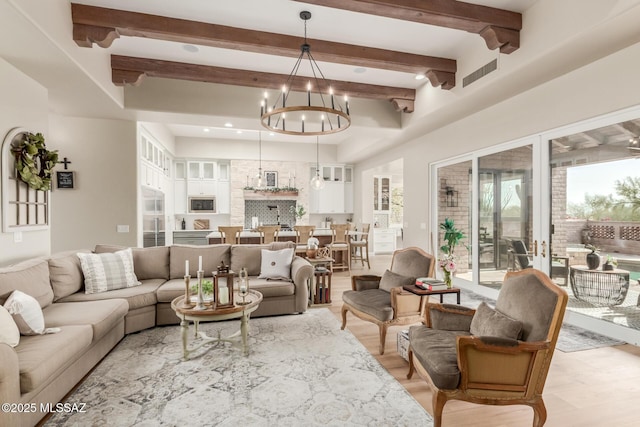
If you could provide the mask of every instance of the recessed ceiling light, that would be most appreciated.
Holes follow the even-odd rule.
[[[237,134],[241,134],[244,133],[240,130],[237,130],[236,132]]]
[[[366,68],[362,67],[358,67],[353,69],[354,73],[356,73],[361,74],[366,72],[367,70]]]
[[[270,132],[269,134],[270,136],[274,136],[276,134],[274,132]]]
[[[233,126],[233,124],[229,122],[228,122],[223,125],[228,128],[234,127]]]
[[[422,80],[426,78],[425,74],[416,74],[415,79],[418,80]]]
[[[208,128],[204,128],[203,131],[206,132],[210,132],[210,129]]]
[[[183,44],[183,49],[188,52],[193,53],[199,52],[199,48],[197,46],[189,44],[185,44],[184,46]]]

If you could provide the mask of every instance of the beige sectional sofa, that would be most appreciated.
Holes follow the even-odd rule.
[[[264,299],[252,316],[301,313],[306,310],[308,302],[307,282],[313,274],[313,267],[304,258],[294,257],[291,267],[291,281],[259,279],[262,249],[276,250],[293,246],[289,241],[267,245],[220,245],[198,246],[175,245],[168,247],[133,249],[134,271],[141,285],[133,287],[92,294],[84,293],[84,278],[77,251],[56,254],[50,257],[30,260],[0,270],[0,306],[17,289],[35,298],[41,306],[47,328],[59,327],[60,333],[21,337],[16,348],[0,342],[0,403],[14,404],[15,412],[0,411],[0,426],[34,426],[46,413],[41,412],[41,404],[58,403],[126,334],[160,325],[178,324],[179,320],[170,307],[171,300],[184,294],[185,261],[190,260],[191,276],[195,278],[198,257],[202,256],[205,276],[211,277],[213,271],[223,262],[236,272],[245,267],[250,275],[250,287],[262,292]],[[124,248],[99,244],[95,249],[96,253],[113,252]]]

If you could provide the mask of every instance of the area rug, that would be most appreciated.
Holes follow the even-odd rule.
[[[250,354],[246,357],[227,343],[208,349],[204,348],[187,361],[183,361],[179,326],[159,327],[126,336],[66,401],[70,403],[85,403],[86,413],[74,414],[57,413],[46,422],[46,426],[276,426],[433,426],[431,417],[348,330],[341,331],[337,318],[326,307],[295,315],[252,319],[250,323]],[[212,336],[220,329],[223,335],[237,331],[239,321],[202,323],[200,328]]]
[[[561,329],[558,340],[555,347],[562,352],[572,352],[625,344],[624,342],[571,325],[564,323]],[[495,308],[495,300],[464,289],[461,292],[461,301],[462,305],[473,308],[477,307],[483,301]],[[569,309],[571,304],[571,298],[566,309]]]

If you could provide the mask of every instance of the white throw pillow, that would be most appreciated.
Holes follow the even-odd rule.
[[[258,278],[268,279],[291,280],[290,271],[295,248],[288,248],[281,250],[275,251],[264,249],[261,252],[261,271]]]
[[[6,301],[4,306],[12,316],[14,321],[22,335],[38,335],[59,332],[60,328],[45,328],[44,317],[39,304],[35,298],[18,290],[14,290]]]
[[[86,253],[78,253],[85,281],[85,293],[90,294],[136,286],[141,284],[138,280],[134,272],[133,259],[131,247],[124,250],[111,253],[102,253],[98,254]]]
[[[16,347],[18,345],[20,337],[20,333],[18,328],[10,313],[2,306],[0,306],[0,343],[5,343],[12,347]]]

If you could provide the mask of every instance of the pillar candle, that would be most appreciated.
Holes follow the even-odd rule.
[[[229,290],[227,286],[219,288],[219,303],[222,304],[228,304],[229,302]]]
[[[185,276],[189,275],[189,260],[186,260],[185,263]]]
[[[202,271],[202,256],[199,256],[198,265],[198,271]]]

